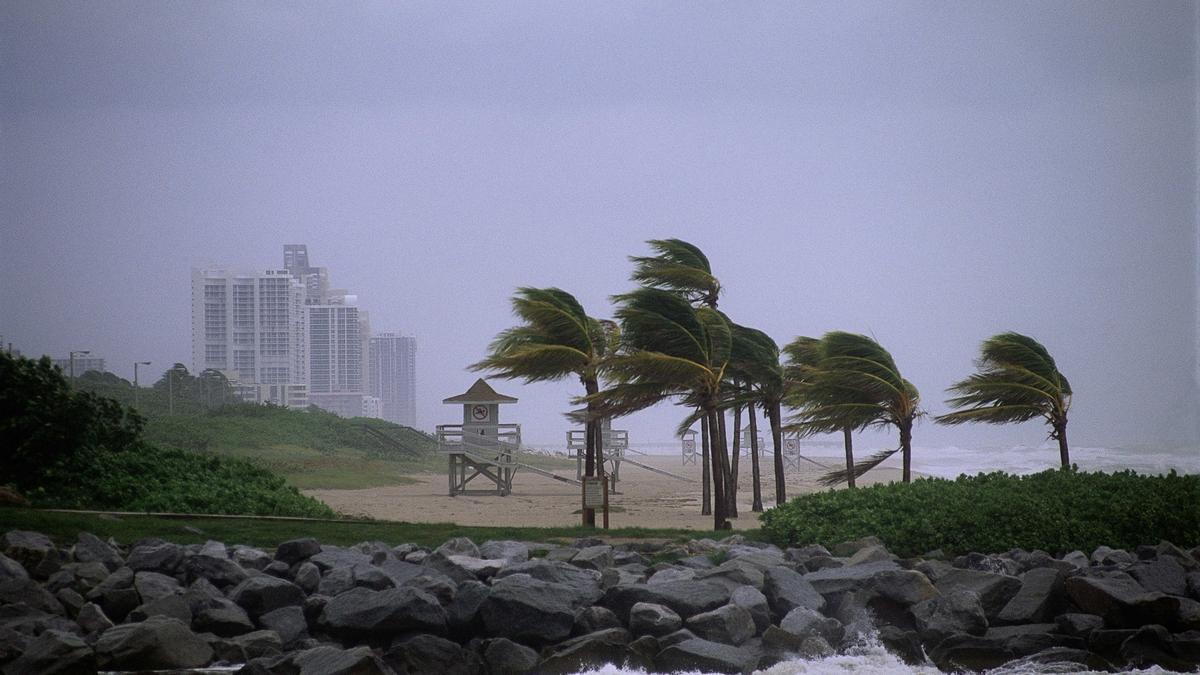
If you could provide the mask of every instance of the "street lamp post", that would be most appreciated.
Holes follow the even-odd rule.
[[[75,357],[78,353],[78,355],[89,355],[91,351],[87,350],[80,350],[76,351],[69,351],[69,364],[70,378],[73,379],[75,378],[74,364]]]
[[[134,380],[135,408],[137,408],[139,404],[139,398],[140,390],[138,376],[138,367],[141,365],[150,365],[152,362],[147,361],[143,362],[134,362]]]

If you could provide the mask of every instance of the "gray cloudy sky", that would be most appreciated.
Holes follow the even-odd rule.
[[[1025,331],[1046,343],[1076,388],[1071,438],[1083,444],[1192,443],[1197,439],[1196,333],[1197,5],[1183,2],[480,3],[66,2],[0,1],[0,334],[29,354],[91,348],[127,378],[136,359],[190,361],[189,268],[206,262],[278,267],[283,243],[308,243],[311,256],[370,310],[374,329],[404,331],[420,338],[418,416],[425,429],[458,417],[439,400],[464,390],[475,377],[463,370],[511,320],[507,300],[516,285],[557,285],[574,292],[596,316],[609,314],[608,295],[629,289],[627,255],[645,253],[644,239],[676,236],[702,246],[727,290],[721,306],[738,322],[760,327],[780,341],[841,329],[872,334],[890,349],[933,413],[944,412],[943,389],[969,372],[979,341],[1000,330]],[[573,385],[500,383],[497,388],[522,400],[504,412],[536,443],[558,441]],[[927,421],[915,431],[917,445],[1038,443],[1044,427],[942,429]],[[668,440],[679,413],[666,406],[628,419],[636,441]]]

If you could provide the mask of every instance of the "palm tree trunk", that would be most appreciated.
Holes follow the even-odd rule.
[[[709,418],[709,431],[711,438],[711,449],[713,460],[712,474],[713,490],[713,503],[714,531],[721,531],[727,528],[727,505],[724,481],[727,471],[727,459],[720,432],[720,424],[717,418],[718,412],[714,409],[709,409],[707,413]]]
[[[730,518],[737,518],[736,496],[737,490],[736,483],[738,459],[736,452],[737,447],[736,430],[735,432],[734,453],[731,457],[726,455],[726,470],[723,478],[726,500],[726,515]],[[727,432],[726,417],[724,409],[718,412],[722,447],[729,448],[729,438]]]
[[[752,473],[752,512],[758,513],[763,511],[761,488],[760,464],[755,407],[752,403],[748,408],[748,422],[750,437]]]
[[[900,426],[900,439],[903,462],[902,482],[907,483],[911,483],[911,451],[912,429],[912,419],[907,419],[902,422]]]
[[[767,408],[767,413],[771,429],[774,452],[775,496],[776,506],[787,502],[784,475],[784,466],[782,454],[781,404],[776,402]]]
[[[1066,433],[1066,422],[1064,419],[1062,422],[1054,424],[1055,435],[1058,441],[1060,453],[1060,459],[1062,468],[1070,468],[1070,459]]]
[[[854,461],[852,437],[852,431],[850,427],[843,428],[844,438],[844,444],[846,460],[848,488],[856,488],[856,482],[854,468]]]
[[[584,476],[589,477],[595,476],[596,439],[598,432],[598,421],[589,415],[589,419],[585,426],[585,443]],[[595,510],[584,508],[582,512],[582,524],[586,527],[595,527]],[[583,384],[588,395],[593,395],[599,391],[598,382],[592,378],[584,378]],[[588,403],[589,412],[594,408],[594,404]]]
[[[707,414],[701,418],[702,477],[702,506],[701,515],[712,515],[711,492],[711,468],[710,461],[711,457],[710,446],[709,420]]]

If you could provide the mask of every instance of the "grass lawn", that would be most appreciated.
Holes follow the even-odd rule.
[[[38,531],[49,536],[62,545],[73,543],[80,532],[89,532],[103,538],[114,537],[119,543],[128,544],[145,537],[155,537],[178,543],[201,543],[213,539],[229,544],[246,544],[270,549],[289,539],[312,537],[323,543],[345,545],[366,541],[382,541],[390,545],[409,543],[434,547],[452,537],[465,536],[478,543],[490,540],[512,540],[559,543],[586,536],[625,540],[647,539],[679,541],[710,537],[714,533],[690,530],[629,528],[602,530],[578,527],[562,528],[468,527],[451,524],[424,524],[363,520],[307,521],[248,518],[168,518],[145,516],[104,516],[92,514],[50,512],[0,506],[0,532],[17,529]],[[739,533],[754,538],[760,537],[757,531]]]

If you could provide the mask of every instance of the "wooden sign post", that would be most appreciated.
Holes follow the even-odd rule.
[[[582,507],[586,510],[602,509],[603,523],[603,529],[609,529],[609,514],[608,481],[607,476],[584,476],[582,480]]]

